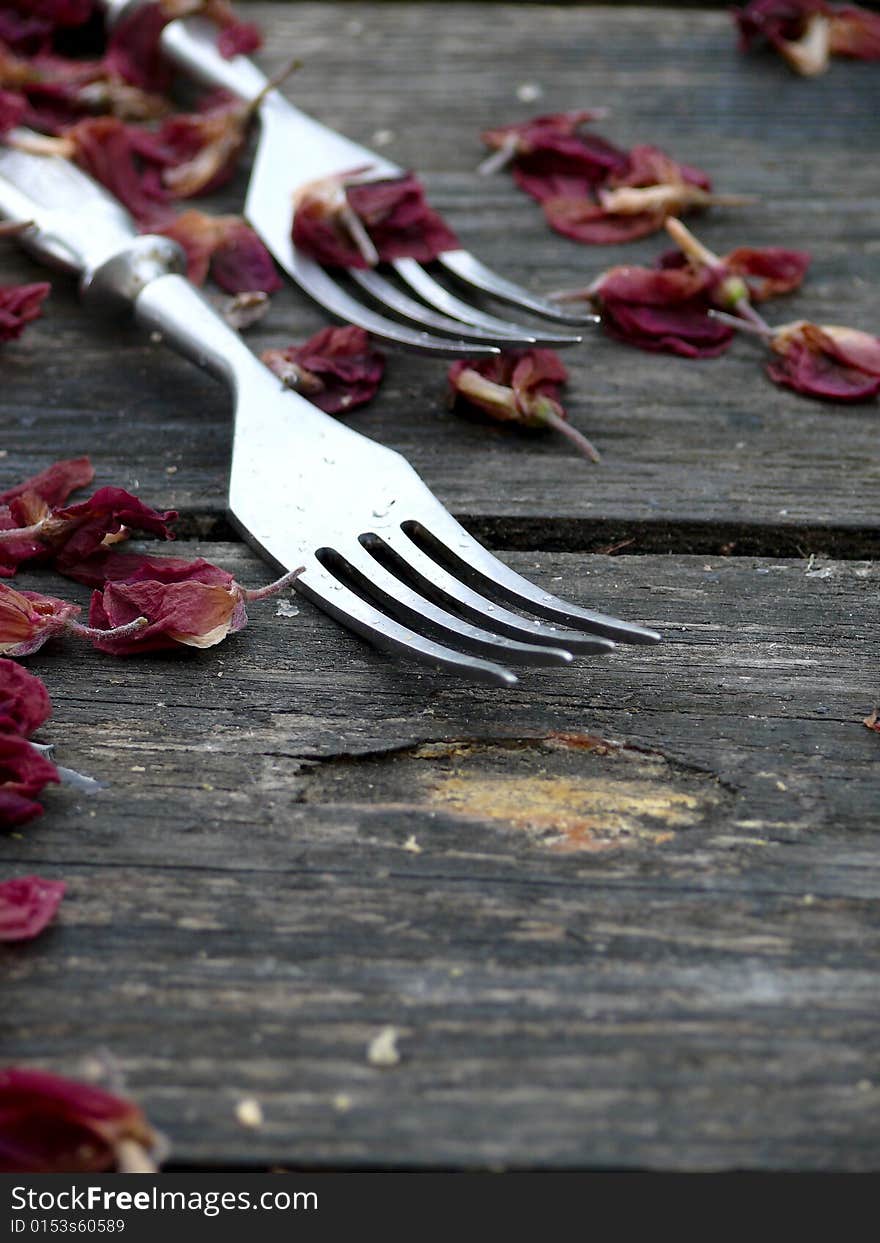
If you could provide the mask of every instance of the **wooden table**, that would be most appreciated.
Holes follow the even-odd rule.
[[[123,660],[56,643],[28,661],[50,689],[56,711],[40,736],[56,744],[58,761],[106,784],[95,797],[68,788],[47,792],[45,817],[0,840],[3,876],[35,871],[70,884],[58,924],[37,942],[1,953],[3,1058],[76,1074],[106,1051],[173,1148],[170,1168],[433,1168],[876,1169],[880,1158],[878,737],[861,724],[880,696],[876,643],[880,539],[878,406],[827,407],[770,385],[750,340],[713,362],[644,355],[597,335],[570,354],[569,412],[606,455],[601,467],[587,467],[558,439],[471,422],[446,410],[442,363],[395,355],[380,399],[350,423],[405,453],[460,519],[529,576],[579,601],[662,627],[666,643],[553,672],[527,673],[510,693],[479,689],[381,657],[305,604],[293,619],[256,605],[249,628],[214,651]],[[611,262],[650,260],[659,239],[598,251],[556,237],[508,178],[478,179],[479,129],[545,111],[604,104],[614,111],[602,128],[618,143],[653,142],[710,171],[721,188],[761,197],[755,206],[706,214],[697,229],[709,246],[794,244],[814,252],[811,277],[778,314],[878,329],[880,207],[876,192],[879,67],[839,63],[815,82],[794,78],[771,56],[740,57],[725,11],[583,6],[316,3],[252,6],[270,34],[262,63],[274,70],[295,50],[306,63],[287,89],[311,113],[423,171],[434,201],[476,252],[539,290],[585,282]],[[124,325],[90,322],[61,278],[42,319],[0,356],[3,487],[61,457],[89,451],[99,477],[183,513],[180,552],[204,554],[256,586],[268,572],[230,533],[222,507],[231,434],[226,398],[213,382]],[[302,339],[325,321],[289,288],[249,338],[256,348]],[[371,1065],[366,1047],[387,1026],[398,1030],[396,1066]],[[42,279],[10,243],[0,253],[3,280]],[[235,1107],[249,1096],[261,1102],[263,1125],[244,1128]],[[58,579],[29,571],[21,585],[58,592]],[[241,202],[241,180],[222,204]]]

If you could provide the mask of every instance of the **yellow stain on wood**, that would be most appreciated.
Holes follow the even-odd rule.
[[[604,850],[623,844],[628,839],[646,840],[658,845],[673,838],[675,829],[690,827],[698,823],[718,799],[710,789],[695,793],[677,788],[669,782],[648,778],[619,779],[611,776],[489,776],[481,774],[464,775],[460,772],[437,777],[428,792],[429,802],[469,818],[502,822],[536,837],[549,848],[560,853]]]

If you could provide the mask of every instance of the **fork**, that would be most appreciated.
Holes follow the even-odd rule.
[[[614,647],[614,640],[649,644],[660,638],[655,631],[561,601],[512,571],[474,540],[444,508],[402,456],[341,424],[280,383],[181,273],[186,261],[178,245],[164,236],[138,235],[128,213],[86,174],[64,159],[0,146],[0,217],[33,223],[17,239],[38,258],[78,276],[85,305],[114,314],[131,309],[137,322],[230,387],[235,415],[228,504],[233,522],[248,542],[284,569],[305,567],[293,586],[337,620],[381,648],[491,684],[512,686],[517,677],[501,661],[528,664],[566,664],[574,653],[603,653]],[[528,619],[504,606],[510,602],[537,615]]]
[[[460,357],[534,345],[562,347],[579,343],[583,336],[547,326],[532,328],[494,316],[457,296],[414,259],[397,259],[387,266],[397,275],[398,283],[376,270],[346,269],[345,276],[380,307],[416,326],[410,327],[379,313],[329,275],[324,268],[293,245],[291,234],[294,198],[300,189],[314,180],[366,167],[378,178],[397,177],[403,171],[395,164],[344,137],[304,114],[276,90],[267,91],[268,81],[254,63],[241,55],[225,60],[216,49],[217,27],[203,18],[174,19],[162,32],[161,47],[170,60],[206,85],[223,88],[247,103],[264,95],[258,110],[261,130],[243,213],[281,266],[312,299],[339,319],[359,325],[377,337],[422,354]],[[597,317],[554,304],[493,272],[468,251],[460,248],[441,253],[437,264],[463,284],[545,319],[572,324],[595,324]],[[110,24],[150,0],[99,0]]]

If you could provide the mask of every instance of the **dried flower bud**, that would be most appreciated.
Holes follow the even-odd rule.
[[[816,76],[825,72],[833,55],[865,60],[880,60],[880,15],[855,5],[834,5],[822,0],[752,0],[741,9],[733,11],[733,15],[739,29],[741,50],[747,51],[764,42],[781,55],[795,72],[805,76]]]
[[[558,232],[577,241],[592,244],[609,244],[634,240],[658,231],[669,217],[716,204],[738,204],[750,201],[739,196],[719,195],[712,192],[709,177],[700,170],[677,162],[659,148],[644,145],[631,148],[624,167],[613,171],[592,197],[563,196],[546,200],[542,205],[548,223]]]
[[[344,413],[369,402],[379,388],[384,372],[384,356],[372,347],[367,333],[359,327],[348,326],[322,329],[302,345],[264,351],[260,358],[285,384],[306,397],[325,412],[333,414]]]
[[[297,197],[293,226],[293,242],[318,262],[334,266],[366,268],[380,262],[407,256],[428,263],[444,251],[458,248],[459,242],[440,216],[428,204],[421,184],[411,172],[392,178],[363,180],[363,168],[345,174],[321,179],[303,188]]]
[[[266,598],[287,588],[302,570],[297,569],[259,590],[246,590],[225,572],[209,566],[210,575],[206,575],[204,562],[194,563],[190,570],[178,564],[167,576],[153,561],[152,578],[133,576],[134,581],[112,581],[93,593],[90,609],[91,638],[96,648],[120,656],[183,646],[202,649],[216,645],[229,634],[237,632],[247,624],[246,602]],[[134,633],[119,635],[113,632],[134,624],[137,617],[145,617],[148,623]]]
[[[30,591],[19,591],[0,581],[0,654],[15,657],[27,656],[38,650],[49,638],[64,631],[69,621],[80,612],[79,607],[59,599]]]
[[[552,198],[589,196],[613,172],[625,168],[627,156],[625,152],[615,147],[596,134],[583,131],[585,125],[606,115],[604,109],[576,111],[536,117],[529,121],[486,131],[480,137],[494,153],[481,166],[482,173],[490,173],[509,163],[515,182],[521,189],[539,202]]]
[[[64,1173],[109,1171],[138,1172],[156,1168],[149,1157],[159,1146],[159,1137],[150,1127],[140,1109],[131,1102],[95,1087],[37,1070],[10,1067],[0,1072],[0,1171],[7,1173]]]
[[[599,461],[599,455],[593,446],[566,421],[567,416],[558,399],[560,386],[568,380],[568,374],[560,359],[553,351],[543,348],[506,353],[496,358],[454,362],[447,373],[453,402],[477,408],[497,420],[534,428],[550,426],[567,436],[590,461]]]
[[[817,325],[802,320],[776,329],[770,341],[771,348],[779,357],[768,365],[768,373],[775,382],[806,395],[828,400],[851,403],[869,400],[880,393],[880,338],[859,330],[833,325]]]

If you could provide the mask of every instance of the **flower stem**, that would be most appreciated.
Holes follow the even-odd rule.
[[[150,624],[146,617],[141,616],[128,623],[112,628],[104,629],[87,626],[71,620],[65,624],[64,629],[78,637],[89,640],[124,639],[134,635]]]
[[[245,117],[249,117],[255,114],[269,93],[278,87],[294,72],[301,68],[303,63],[300,58],[294,57],[277,72],[271,76],[255,98],[246,105]]]
[[[271,583],[259,589],[242,589],[242,595],[247,602],[262,600],[277,594],[284,590],[292,584],[296,578],[304,572],[306,566],[300,566]]]
[[[750,301],[743,299],[736,303],[735,310],[737,315],[753,324],[761,333],[768,336],[773,335],[773,330],[763,317],[756,309]]]
[[[720,257],[710,250],[694,236],[692,232],[676,217],[669,217],[665,222],[666,231],[682,252],[699,266],[705,266],[711,268],[718,268],[721,262]]]
[[[578,449],[584,457],[596,464],[602,460],[599,453],[589,440],[579,431],[554,411],[550,410],[544,410],[541,415],[542,421],[567,437]]]
[[[157,1167],[144,1147],[133,1139],[119,1139],[114,1146],[118,1172],[125,1174],[154,1174],[158,1172]]]
[[[477,172],[482,175],[487,176],[495,174],[507,166],[516,156],[519,143],[518,135],[510,134],[499,147],[478,165]]]
[[[756,311],[753,316],[745,317],[739,314],[735,315],[712,308],[707,313],[709,317],[738,330],[752,335],[756,335],[766,340],[775,335],[773,330]]]
[[[42,519],[26,527],[0,530],[0,543],[21,540],[32,540],[38,538],[42,531],[44,526],[44,520]]]

